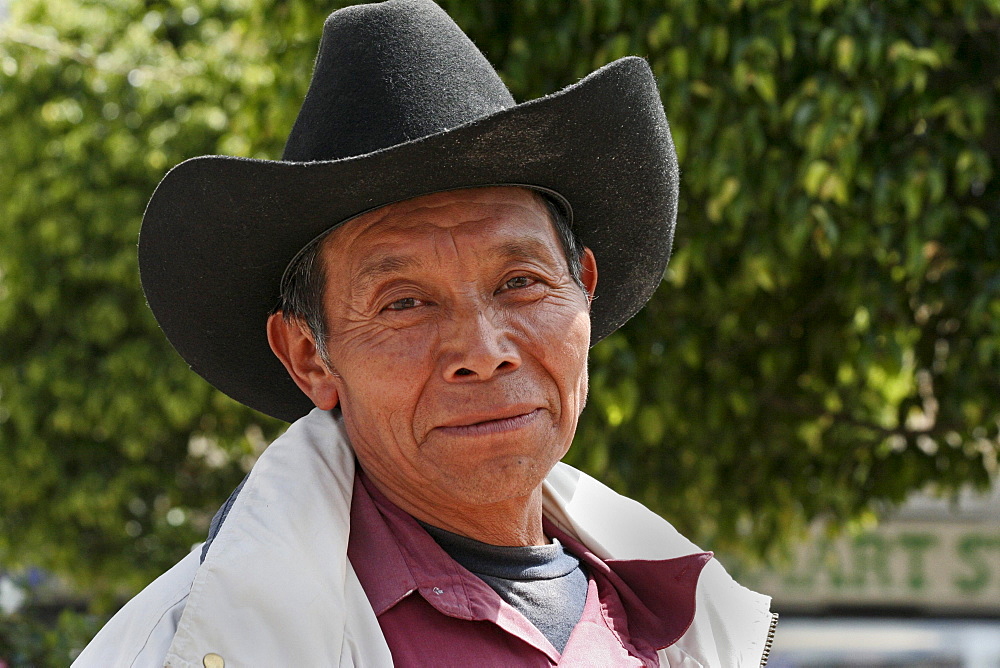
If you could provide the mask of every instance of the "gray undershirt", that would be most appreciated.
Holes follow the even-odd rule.
[[[548,545],[519,547],[495,546],[449,532],[420,522],[433,539],[457,562],[489,585],[501,598],[527,618],[551,643],[559,652],[563,651],[573,629],[581,618],[587,597],[588,579],[581,568],[579,559],[567,552],[557,539]]]

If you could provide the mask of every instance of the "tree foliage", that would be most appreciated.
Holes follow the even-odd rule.
[[[663,285],[646,310],[592,351],[591,397],[569,460],[661,512],[703,545],[763,556],[818,515],[845,522],[932,483],[943,493],[969,483],[984,486],[995,471],[1000,413],[1000,187],[995,173],[1000,150],[1000,1],[978,0],[777,2],[772,0],[442,0],[442,4],[487,54],[520,101],[552,92],[626,53],[647,56],[658,79],[682,165],[682,194],[676,250]],[[307,86],[322,21],[333,8],[299,0],[16,0],[0,35],[0,456],[0,565],[43,565],[88,588],[98,610],[149,581],[203,536],[210,516],[282,424],[236,404],[196,377],[169,347],[144,303],[137,277],[135,246],[143,206],[167,168],[189,157],[214,153],[277,159]]]

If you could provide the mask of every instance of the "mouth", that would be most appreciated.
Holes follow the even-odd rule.
[[[459,419],[461,423],[437,427],[435,430],[445,435],[454,436],[477,436],[497,434],[513,431],[527,426],[541,416],[543,408],[537,408],[502,417],[480,419],[476,417]]]

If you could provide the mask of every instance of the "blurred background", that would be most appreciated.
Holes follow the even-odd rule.
[[[1000,502],[996,491],[1000,384],[1000,0],[440,0],[522,101],[558,90],[612,60],[630,53],[648,57],[660,86],[683,171],[676,251],[660,290],[645,311],[592,351],[592,392],[569,461],[660,512],[754,587],[772,595],[782,617],[771,666],[1000,666]],[[66,665],[115,609],[204,537],[211,517],[283,424],[234,403],[192,373],[164,340],[144,302],[136,269],[136,240],[145,203],[168,168],[190,157],[215,153],[277,160],[307,86],[324,17],[346,3],[303,0],[0,0],[0,667]]]

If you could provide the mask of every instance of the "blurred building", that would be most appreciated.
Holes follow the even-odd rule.
[[[811,539],[798,549],[790,564],[774,571],[753,573],[743,577],[747,584],[774,597],[774,609],[782,615],[769,667],[847,668],[851,667],[1000,668],[1000,485],[989,495],[965,494],[951,501],[919,496],[885,518],[877,529],[851,537],[827,538],[819,527]]]

